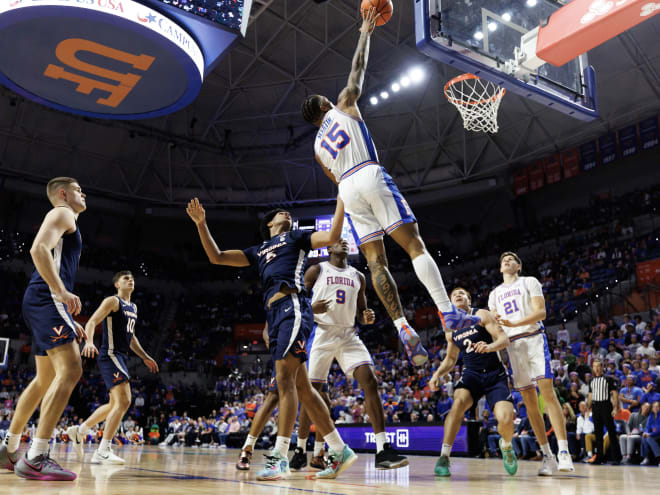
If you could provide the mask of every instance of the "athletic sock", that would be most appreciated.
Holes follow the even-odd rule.
[[[441,456],[445,456],[449,457],[451,453],[452,447],[452,445],[443,443],[442,445],[441,452]]]
[[[377,433],[375,434],[375,438],[377,446],[377,450],[376,451],[377,453],[381,452],[384,448],[384,444],[387,443],[387,437],[386,432],[380,432],[382,433]]]
[[[436,306],[442,312],[446,312],[451,311],[452,306],[441,276],[439,269],[429,253],[425,250],[422,254],[412,259],[413,268],[418,278],[428,291]]]
[[[558,440],[558,448],[559,452],[568,452],[568,441],[566,440]]]
[[[405,317],[401,317],[393,321],[394,324],[397,329],[397,333],[400,333],[404,325],[408,326],[409,330],[410,330],[414,331]]]
[[[319,456],[322,450],[324,450],[325,446],[325,441],[315,441],[314,446],[314,450],[313,454],[315,457]]]
[[[35,437],[32,442],[27,454],[28,460],[32,460],[40,455],[44,455],[48,453],[49,447],[49,439],[43,439]]]
[[[502,439],[501,444],[501,446],[503,450],[507,450],[511,448],[511,442],[507,442],[506,440]]]
[[[100,443],[98,450],[102,452],[106,452],[106,451],[110,450],[110,441],[109,441],[104,438],[103,438]]]
[[[300,435],[297,439],[297,447],[302,448],[304,453],[305,451],[306,453],[307,438],[301,438]]]
[[[7,447],[8,452],[13,453],[17,451],[20,444],[21,436],[20,434],[14,434],[7,432],[5,440],[5,444]]]
[[[275,444],[274,451],[278,451],[282,457],[288,457],[288,451],[290,443],[290,437],[277,436],[276,442]]]
[[[552,456],[552,452],[550,448],[549,443],[544,443],[546,444],[540,445],[540,447],[542,452],[544,456]]]
[[[84,440],[85,435],[89,432],[90,428],[90,426],[88,426],[86,422],[83,422],[78,428],[79,438],[83,438]]]
[[[242,448],[242,450],[246,449],[246,447],[249,447],[254,448],[255,443],[256,445],[257,437],[253,436],[248,434],[248,435],[244,444]]]
[[[332,450],[338,453],[342,452],[345,446],[345,444],[342,439],[337,430],[334,428],[332,432],[324,436],[325,440],[329,446]]]

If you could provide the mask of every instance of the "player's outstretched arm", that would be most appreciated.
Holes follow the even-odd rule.
[[[453,369],[459,357],[459,349],[452,341],[450,332],[446,332],[445,334],[448,344],[447,353],[444,359],[438,368],[434,373],[429,383],[431,390],[436,391],[440,388],[439,380]]]
[[[151,372],[154,373],[160,371],[156,362],[152,357],[148,355],[139,342],[137,336],[133,335],[131,340],[130,345],[131,350],[142,359],[144,363]]]
[[[474,348],[476,353],[485,353],[498,351],[508,346],[510,342],[508,337],[492,314],[488,311],[482,309],[477,312],[477,316],[481,317],[484,326],[493,339],[493,343],[487,344],[483,341],[475,344]]]
[[[344,203],[338,195],[335,213],[333,219],[330,231],[322,232],[315,232],[311,235],[310,240],[312,249],[318,249],[336,244],[341,237],[343,227],[344,215]]]
[[[356,104],[361,94],[368,59],[369,51],[370,37],[376,25],[376,21],[380,14],[376,14],[376,8],[372,8],[367,11],[362,12],[363,22],[359,32],[361,32],[358,43],[352,62],[352,66],[347,85],[340,93],[337,105],[339,109],[351,113],[356,112],[359,118],[359,112],[357,109]]]
[[[194,198],[189,203],[186,209],[189,216],[195,223],[197,227],[201,242],[209,260],[213,264],[224,265],[238,267],[245,267],[250,265],[249,261],[242,250],[232,250],[220,251],[208,228],[205,215],[205,211],[198,198]]]
[[[91,358],[98,354],[98,350],[94,344],[94,336],[96,327],[112,312],[116,312],[119,308],[119,302],[117,298],[113,296],[105,298],[86,323],[85,328],[85,332],[87,335],[87,340],[81,353],[84,357]]]

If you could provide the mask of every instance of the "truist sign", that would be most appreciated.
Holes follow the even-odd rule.
[[[181,12],[163,14],[165,7],[158,10],[148,7],[148,1],[120,0],[1,0],[0,8],[0,82],[21,95],[50,107],[73,113],[94,117],[124,119],[148,118],[168,114],[184,107],[197,97],[208,68],[240,33],[215,26],[209,29],[206,21]],[[208,60],[209,51],[203,48],[204,36],[195,36],[194,28],[200,26],[208,42],[214,41],[222,50],[211,53],[213,60]]]
[[[444,430],[442,426],[431,425],[427,426],[410,426],[399,425],[386,427],[387,440],[394,448],[403,451],[430,452],[439,452],[442,445]],[[376,449],[375,435],[371,426],[367,424],[353,425],[343,425],[337,424],[337,428],[345,442],[353,448],[362,449]],[[467,427],[463,424],[460,428],[453,447],[453,453],[468,453]]]

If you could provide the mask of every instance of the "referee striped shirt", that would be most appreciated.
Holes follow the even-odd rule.
[[[602,376],[592,378],[589,387],[592,397],[592,402],[605,402],[609,401],[611,392],[617,390],[615,382],[611,377]]]

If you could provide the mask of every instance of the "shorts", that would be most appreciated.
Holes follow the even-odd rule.
[[[296,294],[291,294],[272,303],[267,312],[267,316],[269,343],[269,348],[273,361],[283,359],[290,352],[303,363],[307,360],[306,341],[313,325],[313,314],[309,298]]]
[[[345,212],[356,242],[358,245],[382,238],[385,234],[389,234],[400,226],[406,223],[416,222],[415,216],[390,176],[383,167],[375,164],[366,166],[351,174],[344,174],[344,178],[339,183],[339,192],[345,206]]]
[[[345,375],[351,379],[355,369],[362,365],[368,365],[373,367],[373,362],[369,352],[364,344],[358,336],[354,327],[346,328],[319,325],[315,325],[308,342],[309,363],[308,365],[310,382],[326,383],[333,360],[336,359]]]
[[[36,356],[47,356],[47,350],[72,342],[76,339],[75,326],[71,314],[67,312],[66,307],[63,303],[56,301],[54,297],[49,290],[39,286],[29,285],[25,292],[22,304],[23,319],[33,335],[33,344]]]
[[[518,391],[536,387],[536,380],[547,378],[552,379],[554,375],[551,368],[551,358],[548,346],[546,334],[543,332],[532,336],[515,339],[515,335],[507,348],[513,381],[514,390]]]
[[[494,410],[495,404],[502,401],[506,401],[513,402],[508,383],[506,370],[503,367],[498,369],[487,371],[472,370],[468,368],[464,369],[461,377],[457,383],[454,389],[465,389],[469,391],[475,404],[484,394],[491,410]]]
[[[126,364],[127,357],[125,354],[115,352],[111,354],[107,353],[100,353],[98,359],[99,368],[104,382],[108,391],[110,391],[113,387],[129,380],[130,378]]]

